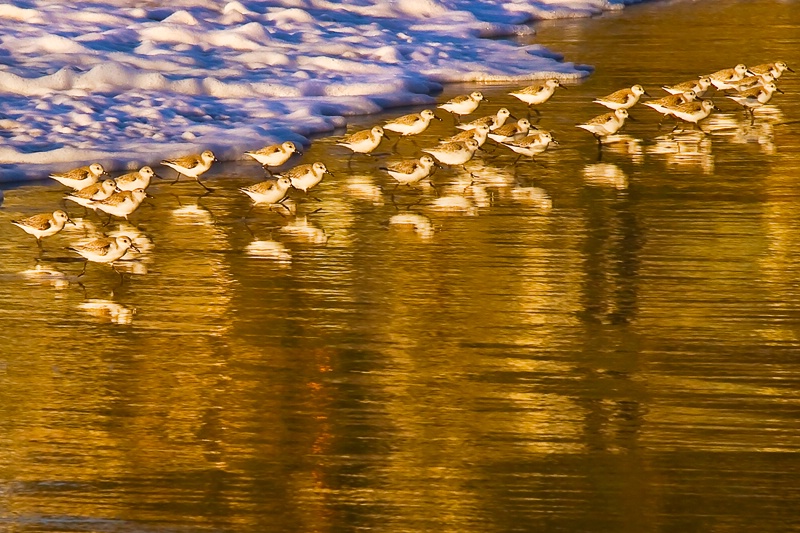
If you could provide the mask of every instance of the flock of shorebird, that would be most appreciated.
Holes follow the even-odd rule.
[[[533,158],[557,142],[550,133],[531,124],[531,110],[539,116],[538,106],[547,102],[561,85],[558,79],[548,79],[542,84],[533,85],[508,93],[528,105],[528,117],[507,123],[513,114],[506,108],[464,124],[460,118],[475,112],[485,99],[479,91],[457,97],[437,106],[453,115],[459,132],[436,146],[421,149],[424,155],[380,168],[396,181],[395,189],[402,185],[413,186],[426,179],[435,190],[430,178],[439,165],[464,166],[488,138],[518,154]],[[755,109],[768,103],[777,89],[776,80],[786,71],[794,72],[784,61],[748,67],[742,64],[685,82],[662,87],[670,95],[641,103],[664,115],[691,124],[694,128],[716,108],[712,100],[703,98],[712,87],[743,107],[753,120]],[[64,198],[87,209],[108,214],[108,223],[115,217],[127,219],[149,195],[145,192],[153,178],[162,178],[149,167],[111,179],[98,162],[63,173],[51,174],[51,178],[72,189]],[[300,152],[292,141],[287,141],[244,154],[259,162],[269,176],[266,180],[240,190],[251,198],[254,205],[282,206],[292,188],[308,193],[330,172],[322,161],[299,165],[278,174],[271,172]],[[387,130],[403,138],[424,132],[433,120],[442,120],[429,108],[347,136],[336,143],[352,151],[350,158],[357,154],[371,155],[386,137]],[[624,125],[630,108],[639,102],[641,95],[649,95],[641,85],[634,85],[593,101],[613,110],[576,126],[593,134],[601,148],[604,139],[617,133]],[[129,236],[103,237],[69,247],[88,262],[112,263],[122,258],[135,245]],[[72,221],[64,209],[11,222],[35,238],[41,250],[41,239],[56,234]],[[162,165],[177,171],[176,183],[182,176],[192,178],[208,191],[213,191],[200,181],[200,176],[210,169],[216,158],[210,150],[198,154],[160,161]]]

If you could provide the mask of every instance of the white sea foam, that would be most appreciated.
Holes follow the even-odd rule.
[[[391,106],[434,103],[442,83],[474,81],[511,81],[545,77],[576,78],[589,74],[587,68],[561,61],[559,56],[537,45],[523,46],[497,38],[532,33],[526,23],[543,18],[591,16],[638,0],[488,0],[480,3],[467,0],[364,0],[348,3],[319,0],[272,0],[262,1],[172,0],[167,7],[132,7],[129,0],[93,1],[13,0],[0,6],[0,182],[42,178],[51,172],[96,160],[112,171],[155,163],[164,158],[211,148],[220,159],[241,159],[245,150],[288,139],[307,145],[307,136],[346,125],[346,116],[374,113]]]

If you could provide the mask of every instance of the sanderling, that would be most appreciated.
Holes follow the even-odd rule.
[[[695,100],[697,96],[693,90],[689,90],[685,92],[673,94],[660,98],[644,102],[643,105],[649,107],[666,116],[671,115],[672,112],[670,108],[685,103],[690,102]]]
[[[542,84],[533,85],[508,93],[508,94],[517,98],[528,105],[529,110],[532,109],[539,115],[541,114],[536,108],[531,106],[539,105],[549,100],[554,93],[555,89],[559,87],[566,89],[558,79],[552,78],[547,80]]]
[[[584,129],[594,135],[598,142],[598,146],[602,144],[602,138],[614,134],[621,129],[629,115],[627,109],[618,109],[613,112],[604,114],[593,118],[587,122],[582,124],[578,124],[577,127]]]
[[[444,143],[465,141],[468,139],[473,139],[478,142],[479,147],[483,146],[487,139],[490,130],[488,125],[484,124],[461,132],[442,141]]]
[[[726,97],[732,100],[743,106],[754,120],[754,112],[755,108],[763,106],[770,101],[775,92],[783,93],[773,81],[762,86],[757,87],[741,92],[736,95],[731,95]]]
[[[123,191],[115,193],[103,200],[91,202],[88,207],[100,210],[109,214],[109,222],[112,216],[115,216],[127,219],[139,206],[145,198],[149,196],[144,189],[140,188],[132,191]]]
[[[84,264],[84,268],[79,277],[85,273],[86,265],[89,261],[101,263],[112,263],[122,258],[131,247],[138,252],[139,250],[133,243],[130,237],[124,235],[120,236],[99,238],[81,245],[76,244],[67,248],[77,253],[86,259],[87,263]]]
[[[139,188],[146,189],[149,185],[153,177],[163,179],[154,172],[152,168],[148,166],[144,166],[140,170],[120,176],[114,179],[117,187],[120,191],[132,191]]]
[[[346,147],[354,153],[369,154],[377,148],[385,134],[384,129],[380,126],[375,126],[368,130],[362,130],[345,137],[342,141],[336,143],[337,145]]]
[[[540,131],[514,141],[501,143],[516,153],[520,154],[520,157],[527,156],[533,159],[533,157],[544,152],[548,148],[550,144],[559,144],[552,137],[551,133],[544,131]]]
[[[711,79],[707,76],[702,76],[695,80],[691,80],[683,82],[670,86],[662,86],[662,89],[671,94],[681,94],[692,90],[698,98],[703,96],[708,89],[712,86]]]
[[[629,88],[619,90],[604,97],[593,100],[594,103],[600,104],[612,110],[621,109],[629,109],[638,102],[641,95],[649,95],[642,86],[637,84]]]
[[[117,186],[113,179],[107,179],[88,186],[78,191],[73,192],[64,197],[65,199],[73,202],[86,208],[97,209],[90,204],[94,201],[104,200],[116,192]]]
[[[504,125],[506,121],[511,115],[510,111],[506,108],[500,108],[495,115],[491,115],[479,118],[465,124],[460,124],[456,126],[459,129],[466,130],[473,129],[481,125],[488,125],[490,132]]]
[[[525,118],[519,120],[515,123],[507,124],[493,131],[488,133],[488,137],[499,143],[512,141],[523,137],[530,131],[531,127],[530,121]]]
[[[287,198],[289,190],[292,185],[291,179],[287,177],[278,177],[278,178],[266,180],[247,187],[243,187],[239,189],[250,197],[255,204],[278,204]]]
[[[94,163],[90,165],[73,169],[64,173],[51,174],[49,177],[75,190],[80,190],[98,181],[100,176],[106,174],[103,166],[98,163]]]
[[[454,114],[457,117],[469,114],[475,111],[480,103],[480,102],[484,100],[482,93],[476,91],[471,93],[470,95],[464,95],[458,96],[436,107],[443,109]]]
[[[11,223],[36,238],[37,245],[42,248],[41,239],[55,234],[62,230],[67,222],[73,223],[66,212],[62,210],[57,210],[52,213],[39,214],[19,220],[12,220]]]
[[[702,120],[709,116],[712,110],[716,109],[716,108],[712,100],[705,100],[701,101],[695,101],[689,102],[670,108],[671,114],[676,117],[687,122],[697,125]]]
[[[178,173],[174,183],[178,181],[181,175],[194,178],[203,187],[208,191],[212,193],[212,189],[209,188],[199,180],[199,176],[209,170],[213,162],[218,161],[211,150],[207,150],[199,154],[185,156],[167,160],[162,160],[161,164],[169,167],[173,169]]]
[[[400,185],[406,185],[410,186],[430,176],[436,163],[431,156],[426,154],[422,156],[419,160],[406,160],[398,162],[388,167],[380,167],[380,169],[388,172],[391,177],[395,179],[398,183],[396,187]]]
[[[444,143],[432,148],[423,149],[422,151],[431,154],[441,163],[448,165],[463,165],[471,159],[479,147],[477,142],[472,138],[462,142]]]
[[[301,190],[307,194],[309,190],[319,184],[323,178],[324,174],[328,174],[333,175],[322,162],[316,162],[312,164],[305,164],[294,167],[279,175],[290,179],[292,187]]]
[[[408,114],[392,120],[384,124],[384,129],[399,133],[404,136],[418,134],[424,131],[429,126],[431,119],[436,119],[441,121],[441,118],[437,117],[432,110],[426,109],[418,113]]]
[[[290,141],[282,142],[284,143],[267,146],[255,151],[243,152],[248,156],[260,163],[266,172],[271,173],[268,167],[276,167],[285,163],[294,153],[301,154],[294,143]]]
[[[713,73],[708,76],[712,84],[719,90],[735,89],[733,82],[741,81],[750,70],[743,64],[738,64],[735,67],[721,70]]]
[[[749,69],[753,74],[760,75],[768,73],[775,79],[779,79],[784,71],[795,72],[783,61],[778,61],[776,62],[757,65]]]

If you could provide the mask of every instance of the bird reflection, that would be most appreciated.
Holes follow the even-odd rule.
[[[621,168],[614,164],[610,163],[597,163],[586,165],[583,169],[584,182],[588,185],[603,187],[611,187],[620,190],[627,189],[629,181],[628,178]]]
[[[384,201],[382,191],[380,187],[375,184],[373,178],[367,175],[351,175],[345,184],[346,193],[350,197],[366,201],[375,206],[384,206]]]
[[[616,134],[606,137],[603,146],[603,150],[607,152],[615,153],[620,155],[629,156],[634,163],[642,163],[644,159],[644,153],[642,145],[642,139],[636,138],[627,134]]]
[[[553,203],[552,199],[544,189],[537,187],[525,187],[519,186],[512,189],[510,192],[513,199],[518,202],[543,211],[551,211]]]
[[[698,132],[687,131],[682,133],[672,133],[656,137],[654,144],[648,148],[648,153],[656,155],[663,155],[668,163],[676,165],[686,165],[699,166],[705,174],[711,174],[714,169],[714,157],[712,153],[712,141],[708,136]]]
[[[124,325],[131,324],[136,313],[136,308],[125,306],[111,300],[103,299],[89,299],[78,304],[78,308],[86,312],[96,318],[113,323]]]
[[[280,232],[287,234],[295,239],[314,244],[326,244],[329,238],[323,229],[308,221],[308,216],[300,218],[296,218],[280,228]]]
[[[423,239],[430,239],[435,235],[435,230],[432,222],[430,218],[422,214],[411,212],[399,213],[391,217],[389,221],[389,226],[401,229],[411,229]]]
[[[274,240],[262,240],[256,239],[249,243],[245,248],[245,253],[250,256],[257,258],[271,260],[280,266],[287,267],[291,264],[292,256],[288,248],[283,244]]]
[[[47,266],[41,263],[37,263],[33,268],[22,271],[19,275],[27,280],[44,284],[50,284],[55,290],[62,290],[68,288],[71,283],[65,274],[59,270],[51,266]]]

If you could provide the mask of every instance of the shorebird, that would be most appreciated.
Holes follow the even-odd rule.
[[[53,173],[49,177],[74,190],[80,190],[98,181],[100,176],[107,174],[102,165],[98,163],[73,169],[63,173]]]
[[[662,89],[671,94],[681,94],[692,90],[698,98],[702,97],[712,85],[711,80],[708,76],[701,76],[697,79],[679,83],[671,86],[663,85]]]
[[[36,238],[37,244],[40,249],[42,248],[41,238],[54,235],[63,229],[66,223],[73,223],[66,212],[62,210],[57,210],[52,213],[37,214],[23,219],[16,220],[12,220],[11,223]]]
[[[442,119],[436,116],[433,111],[426,109],[418,113],[408,114],[389,121],[384,124],[383,129],[393,131],[399,133],[403,136],[414,135],[421,133],[429,126],[431,120],[435,119],[441,121]]]
[[[117,191],[117,186],[114,179],[108,179],[93,184],[84,188],[79,191],[74,191],[63,198],[82,206],[86,209],[91,209],[96,210],[95,206],[91,205],[93,201],[100,201],[106,199]]]
[[[735,89],[733,83],[739,81],[745,77],[749,70],[744,64],[738,64],[735,67],[721,70],[713,73],[708,76],[711,82],[715,87],[719,91],[730,89]]]
[[[559,80],[555,78],[545,80],[544,84],[539,84],[528,86],[518,90],[508,93],[508,94],[517,98],[528,105],[528,112],[532,109],[536,112],[537,116],[541,114],[534,106],[543,104],[551,98],[554,93],[556,88],[567,88],[561,85]]]
[[[153,177],[164,179],[155,173],[152,168],[148,166],[144,166],[140,170],[120,176],[114,179],[117,188],[122,191],[131,191],[139,188],[146,189],[149,185]]]
[[[484,125],[488,126],[490,131],[492,131],[504,125],[506,121],[511,115],[510,111],[506,108],[500,108],[495,115],[490,115],[479,118],[465,124],[459,124],[455,127],[462,130],[468,130],[476,128],[479,126]]]
[[[732,100],[743,106],[751,118],[751,126],[754,121],[754,110],[768,103],[775,92],[784,94],[773,81],[762,86],[753,88],[735,95],[731,95],[726,97]]]
[[[370,129],[359,131],[346,137],[341,141],[335,144],[346,147],[353,152],[348,160],[348,165],[353,157],[356,153],[368,155],[378,147],[385,134],[384,129],[380,126],[375,126]]]
[[[114,237],[109,237],[99,238],[82,245],[76,245],[68,247],[68,249],[77,253],[86,259],[83,270],[78,276],[82,276],[85,272],[88,262],[107,263],[112,263],[122,258],[127,252],[131,248],[138,252],[140,251],[133,243],[131,238],[125,235]]]
[[[387,171],[389,175],[397,181],[396,188],[401,185],[405,185],[410,186],[417,183],[431,175],[435,165],[434,159],[430,155],[426,154],[417,160],[404,160],[396,163],[388,167],[380,167],[381,170]]]
[[[612,110],[621,109],[629,109],[638,102],[641,95],[649,95],[642,86],[637,84],[629,88],[622,89],[603,97],[594,100],[593,102],[600,104]]]
[[[702,101],[694,101],[678,105],[671,108],[671,114],[677,118],[693,124],[702,132],[703,131],[699,126],[699,122],[709,116],[712,110],[717,109],[712,100],[704,100]]]
[[[778,79],[784,71],[795,72],[783,61],[778,61],[773,63],[767,63],[754,66],[749,69],[753,74],[760,75],[768,73],[773,76],[774,79]]]
[[[544,131],[540,131],[527,136],[521,139],[513,141],[500,143],[520,155],[514,162],[514,164],[523,156],[528,156],[532,160],[537,155],[542,153],[548,148],[550,144],[560,144],[553,139],[551,133]]]
[[[460,116],[469,114],[475,111],[484,97],[480,92],[475,91],[468,95],[462,95],[454,98],[445,103],[436,106],[453,114],[458,122]]]
[[[602,144],[602,138],[614,134],[622,128],[626,119],[629,117],[627,109],[618,109],[613,112],[607,113],[593,118],[585,123],[576,126],[592,133],[596,137],[599,148]]]
[[[195,154],[161,161],[161,164],[174,169],[177,173],[176,180],[172,183],[176,183],[182,175],[193,178],[204,188],[209,192],[213,191],[199,180],[199,176],[209,170],[213,162],[218,161],[211,150],[206,150],[199,154]]]
[[[296,153],[301,154],[294,143],[290,141],[286,141],[280,144],[269,145],[258,150],[245,152],[244,154],[252,158],[262,165],[267,174],[272,174],[268,167],[276,167],[281,165],[288,161],[291,156]]]

